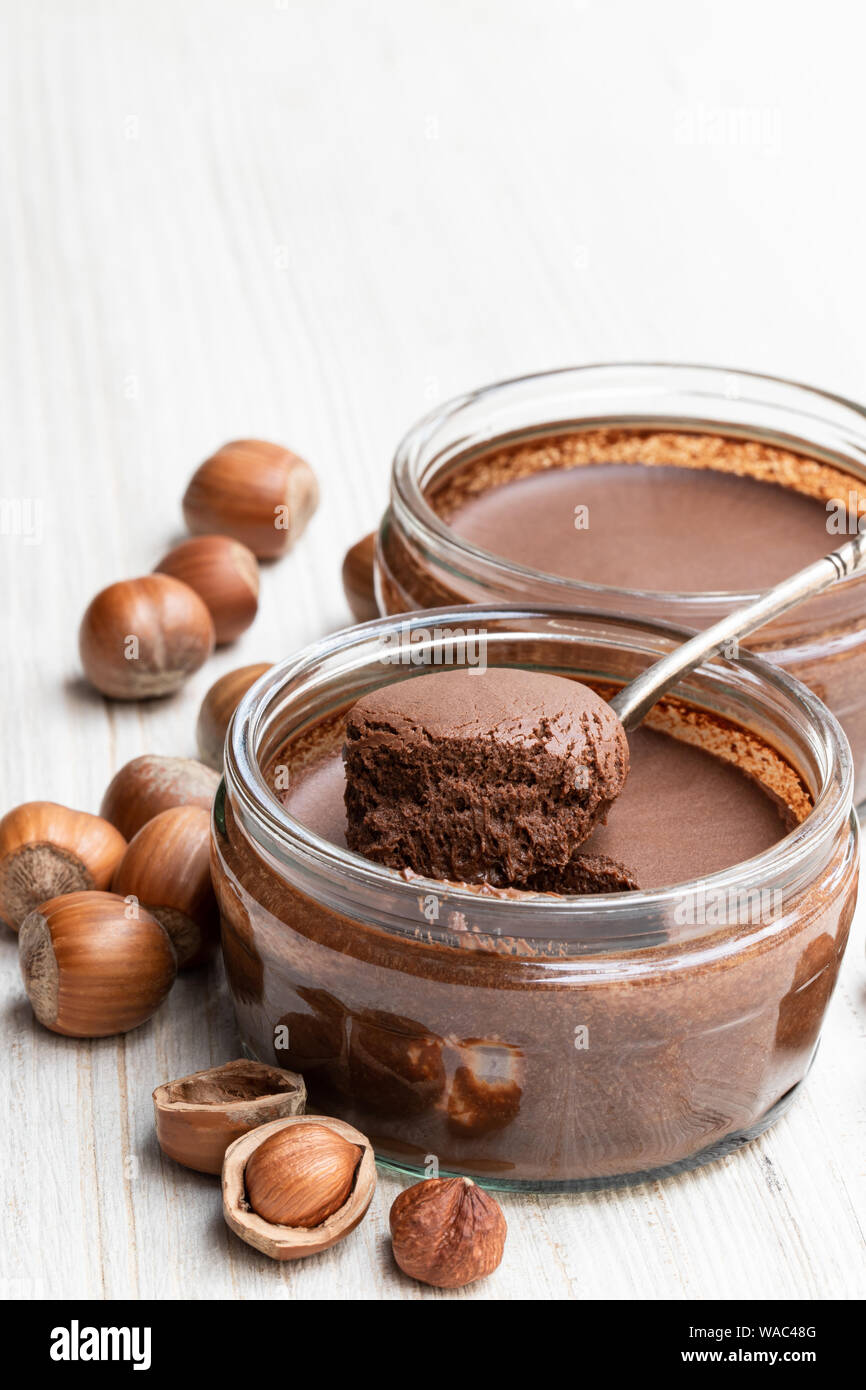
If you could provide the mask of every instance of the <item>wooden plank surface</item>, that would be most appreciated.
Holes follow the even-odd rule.
[[[862,246],[863,18],[852,6],[671,0],[658,6],[585,0],[302,4],[299,0],[5,0],[0,7],[2,214],[0,221],[0,496],[34,508],[35,527],[0,534],[2,806],[41,796],[96,810],[111,772],[140,751],[191,754],[197,702],[222,668],[288,653],[348,620],[338,575],[344,547],[374,525],[385,501],[390,457],[402,431],[437,399],[498,377],[578,361],[646,357],[717,361],[786,374],[866,397]],[[0,1292],[12,1297],[443,1298],[401,1278],[389,1259],[386,1213],[400,1181],[383,1176],[369,1219],[342,1247],[303,1264],[278,1268],[229,1236],[214,1183],[159,1160],[149,1102],[153,1084],[237,1053],[232,1014],[218,970],[180,982],[153,1023],[120,1040],[73,1044],[35,1027],[17,977],[14,938],[0,938],[4,1198]],[[866,1291],[866,1000],[861,912],[809,1088],[786,1118],[748,1150],[695,1174],[614,1194],[504,1199],[510,1230],[506,1261],[492,1278],[454,1298],[858,1297]],[[219,654],[176,700],[139,707],[108,706],[77,678],[76,628],[87,599],[109,580],[148,570],[181,530],[179,499],[191,468],[226,437],[274,436],[312,459],[322,483],[322,507],[297,552],[265,573],[260,619],[234,650]]]

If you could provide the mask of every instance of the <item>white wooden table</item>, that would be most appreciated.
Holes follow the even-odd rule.
[[[374,525],[385,501],[390,455],[404,427],[439,398],[502,376],[584,360],[646,357],[720,361],[797,377],[866,397],[862,150],[864,21],[852,5],[693,0],[650,6],[639,0],[315,3],[293,0],[4,0],[0,132],[4,213],[0,221],[0,496],[11,501],[0,540],[2,651],[0,773],[3,807],[41,796],[95,810],[112,771],[141,751],[192,755],[195,712],[203,692],[223,668],[286,654],[348,619],[338,575],[344,547]],[[304,1263],[280,1268],[236,1241],[223,1226],[216,1183],[161,1161],[151,1126],[153,1084],[237,1054],[231,1009],[219,973],[183,977],[155,1021],[122,1039],[76,1044],[36,1027],[18,981],[14,937],[0,939],[3,1104],[0,1292],[10,1297],[443,1298],[401,1278],[390,1262],[386,1215],[399,1181],[383,1176],[369,1219],[342,1247]],[[770,1134],[726,1162],[667,1183],[582,1198],[504,1198],[510,1236],[500,1271],[461,1298],[853,1297],[866,1292],[866,1008],[862,915],[807,1092]],[[233,650],[220,653],[175,700],[136,707],[105,704],[77,677],[76,628],[87,599],[108,581],[148,570],[181,531],[179,500],[191,468],[224,439],[251,434],[283,440],[313,461],[322,483],[322,508],[294,555],[265,572],[260,620]]]

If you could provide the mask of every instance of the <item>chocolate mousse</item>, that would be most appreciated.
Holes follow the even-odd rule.
[[[628,744],[624,730],[609,705],[585,685],[556,675],[513,668],[440,671],[384,686],[361,699],[348,714],[344,749],[348,843],[354,851],[396,869],[407,867],[429,877],[506,886],[546,886],[552,891],[581,891],[577,884],[624,883],[628,872],[609,860],[572,864],[578,850],[621,792],[628,771]]]
[[[840,538],[827,530],[831,515],[845,525],[848,519],[825,506],[831,496],[847,503],[849,490],[836,471],[814,465],[793,475],[782,451],[712,437],[664,435],[642,436],[616,432],[591,431],[497,451],[460,469],[433,500],[457,536],[516,564],[575,580],[630,589],[686,593],[761,591],[831,550]]]
[[[793,770],[758,741],[721,720],[714,720],[667,697],[628,738],[630,766],[627,779],[606,824],[597,825],[566,870],[538,871],[531,885],[518,891],[601,892],[636,886],[654,889],[712,874],[760,854],[779,840],[810,810],[810,800]],[[342,754],[351,712],[323,720],[292,743],[290,789],[282,795],[286,807],[299,821],[338,847],[347,847],[350,837],[346,808],[346,770]],[[450,883],[466,882],[466,875],[439,875]],[[399,685],[417,685],[426,676]],[[601,887],[590,887],[592,873]]]
[[[230,759],[224,803],[215,809],[214,870],[223,923],[223,953],[244,1043],[251,1054],[303,1073],[314,1106],[368,1133],[380,1159],[421,1173],[434,1155],[442,1172],[464,1172],[486,1180],[571,1187],[672,1170],[731,1150],[773,1121],[806,1074],[848,933],[856,883],[856,845],[849,822],[842,821],[831,841],[799,858],[797,873],[777,903],[765,853],[811,813],[813,799],[795,767],[745,725],[668,695],[630,735],[630,773],[606,825],[598,825],[579,850],[587,880],[566,891],[603,893],[624,863],[642,891],[689,884],[656,900],[644,891],[570,899],[539,881],[536,890],[357,871],[357,860],[346,855],[345,767],[342,752],[350,706],[338,697],[321,715],[311,710],[284,735],[276,733],[261,767],[296,824],[318,841],[299,852],[292,837],[281,847],[268,829],[262,842],[253,837]],[[700,880],[733,865],[745,897],[704,898]]]
[[[643,423],[641,418],[533,427],[520,435],[491,437],[498,420],[492,416],[465,449],[458,436],[453,451],[427,454],[420,441],[418,460],[396,472],[377,554],[377,583],[384,611],[391,614],[463,603],[555,603],[704,629],[735,605],[737,595],[765,589],[839,545],[866,514],[866,481],[841,455],[786,436],[753,435],[745,424],[722,434],[714,421]],[[808,685],[838,717],[854,753],[855,802],[866,796],[866,575],[842,583],[750,636],[745,644]],[[609,586],[604,593],[582,587]]]

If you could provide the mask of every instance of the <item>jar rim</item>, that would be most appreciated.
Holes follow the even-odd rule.
[[[408,904],[426,892],[447,896],[449,905],[483,919],[493,910],[501,922],[522,912],[544,917],[543,934],[550,937],[550,920],[588,921],[601,913],[625,915],[672,907],[688,893],[725,894],[759,883],[792,879],[805,859],[831,845],[845,820],[852,816],[853,766],[848,742],[834,715],[799,681],[752,654],[741,654],[735,663],[719,660],[698,669],[708,677],[722,669],[727,689],[738,682],[746,692],[767,687],[791,707],[791,721],[801,734],[805,727],[820,763],[821,783],[814,793],[812,809],[801,822],[761,854],[714,873],[655,889],[599,894],[522,894],[513,898],[485,897],[467,887],[420,876],[407,880],[397,871],[375,863],[329,841],[292,815],[271,790],[259,765],[258,750],[268,712],[293,683],[328,659],[340,675],[363,667],[388,638],[408,627],[424,631],[483,622],[576,621],[611,624],[609,616],[558,605],[462,605],[380,618],[327,635],[271,668],[244,695],[231,720],[226,738],[224,780],[235,813],[261,849],[280,858],[288,854],[315,870],[334,870],[359,887],[392,893]],[[623,617],[613,625],[661,642],[660,653],[693,634],[668,622]],[[519,935],[532,939],[533,932],[521,923]]]
[[[848,446],[862,452],[861,471],[866,480],[866,406],[851,399],[790,378],[714,364],[637,360],[633,361],[603,361],[556,368],[498,380],[442,402],[412,425],[397,445],[392,464],[391,507],[408,533],[426,549],[432,549],[443,564],[458,574],[461,559],[470,559],[492,586],[504,575],[530,585],[543,583],[553,602],[615,609],[618,604],[665,605],[674,610],[696,608],[726,611],[756,599],[758,591],[711,590],[701,591],[652,590],[598,584],[548,572],[502,557],[458,535],[432,508],[420,481],[425,448],[437,429],[479,403],[494,400],[515,389],[577,376],[582,382],[592,374],[625,373],[666,374],[665,382],[643,387],[649,396],[663,390],[672,378],[707,377],[695,383],[695,397],[705,401],[746,401],[737,384],[744,381],[791,397],[777,402],[754,398],[749,403],[792,409],[802,398],[804,419],[833,424],[843,433]],[[591,418],[598,428],[619,420],[623,427],[644,428],[653,426],[687,431],[698,422],[687,417],[617,415],[615,407],[609,416]],[[866,582],[866,575],[854,574],[833,587],[838,592]],[[828,407],[854,413],[855,421],[827,419]],[[858,459],[840,453],[836,462],[850,470],[857,469]],[[791,449],[812,447],[807,439],[787,438]],[[720,431],[737,428],[735,420],[717,422]],[[489,436],[490,445],[509,438],[508,432]],[[555,420],[550,422],[552,431],[557,433]],[[687,611],[677,615],[687,622]],[[577,428],[580,416],[570,422]]]

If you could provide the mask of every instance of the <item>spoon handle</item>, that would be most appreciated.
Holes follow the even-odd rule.
[[[734,640],[744,637],[797,604],[820,593],[837,581],[855,573],[866,560],[866,532],[862,532],[832,552],[766,591],[752,602],[734,611],[709,628],[699,633],[650,667],[616,694],[609,702],[626,730],[636,727],[659,699],[686,673],[700,664],[702,660]]]

